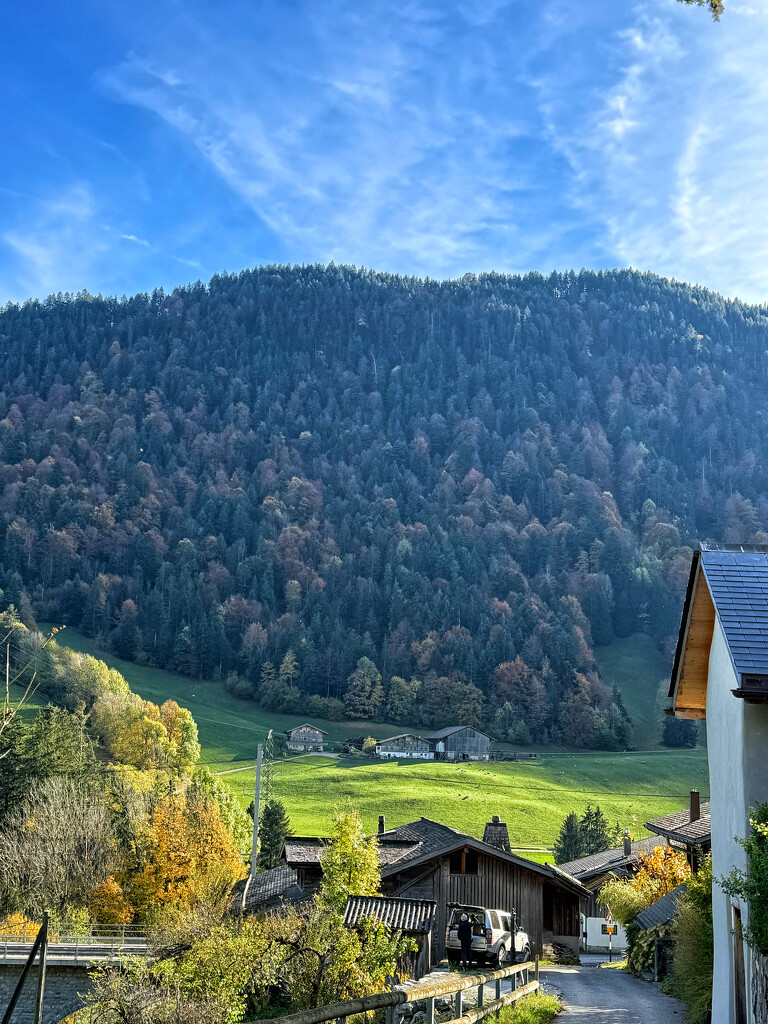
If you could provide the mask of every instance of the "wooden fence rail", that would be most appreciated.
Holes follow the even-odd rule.
[[[431,976],[419,982],[394,986],[392,990],[334,1004],[313,1008],[280,1018],[280,1024],[323,1024],[330,1021],[346,1024],[348,1017],[377,1009],[387,1009],[387,1024],[395,1024],[396,1007],[405,1003],[426,1002],[426,1024],[435,1024],[435,1001],[439,998],[454,997],[454,1014],[445,1024],[474,1024],[490,1014],[498,1012],[502,1007],[536,991],[539,987],[538,956],[535,961],[506,967],[485,973],[461,974],[451,973],[438,978]],[[477,989],[477,1002],[475,1007],[464,1011],[463,994],[470,989]],[[484,998],[484,989],[487,984],[495,984],[495,998],[487,1003]],[[501,985],[504,979],[511,979],[512,989],[502,994]],[[274,1024],[274,1019],[264,1019],[254,1024]]]

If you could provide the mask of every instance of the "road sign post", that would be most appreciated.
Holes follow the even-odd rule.
[[[612,963],[612,937],[614,929],[612,915],[610,909],[607,910],[606,920],[609,943],[609,963]]]

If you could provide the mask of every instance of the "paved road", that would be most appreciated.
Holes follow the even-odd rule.
[[[659,986],[633,977],[623,970],[602,969],[595,964],[577,967],[541,967],[540,978],[544,990],[558,992],[565,1000],[565,1011],[560,1019],[566,1024],[683,1024],[685,1017],[684,1004],[661,993]]]

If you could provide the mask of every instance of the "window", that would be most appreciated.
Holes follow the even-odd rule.
[[[499,918],[495,911],[489,911],[489,914],[491,926],[494,930],[500,929]]]
[[[469,874],[476,875],[478,872],[478,852],[466,847],[450,853],[450,865],[449,869],[451,874]]]

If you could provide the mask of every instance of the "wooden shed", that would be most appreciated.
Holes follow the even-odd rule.
[[[425,734],[423,738],[428,741],[436,759],[453,761],[468,760],[490,760],[491,738],[473,728],[465,726],[452,726],[433,732]]]
[[[417,979],[430,972],[432,964],[432,934],[436,911],[436,902],[429,900],[374,896],[349,896],[345,907],[344,922],[347,927],[357,927],[363,917],[381,922],[394,932],[400,932],[417,943],[418,950],[403,955],[398,961],[398,973]]]

